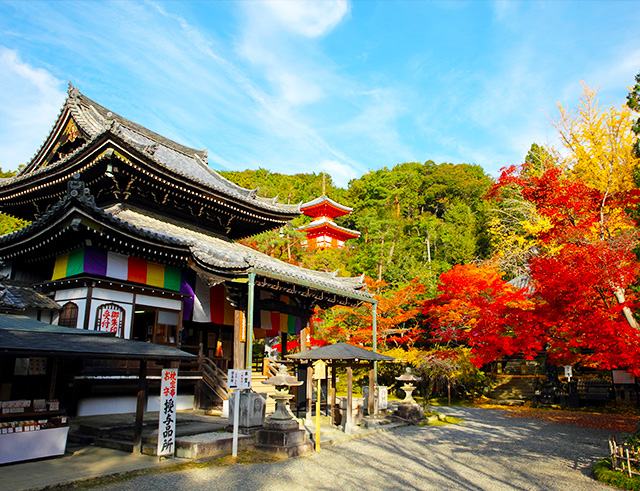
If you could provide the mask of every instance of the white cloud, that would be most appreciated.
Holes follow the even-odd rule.
[[[324,35],[331,31],[347,14],[349,10],[349,3],[345,0],[268,0],[262,4],[283,27],[297,34],[312,38]],[[252,4],[253,9],[258,6],[256,4]]]
[[[0,162],[4,170],[14,169],[20,164],[28,161],[45,138],[65,98],[63,83],[45,69],[32,66],[22,60],[17,52],[0,46],[0,118]]]
[[[516,14],[518,7],[518,2],[515,0],[494,0],[492,3],[494,17],[498,22],[503,23],[508,23],[512,16]]]
[[[346,188],[350,180],[358,177],[359,173],[354,170],[350,165],[333,160],[327,160],[319,163],[318,168],[332,176],[333,183],[338,186]]]

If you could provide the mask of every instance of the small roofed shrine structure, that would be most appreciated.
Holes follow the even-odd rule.
[[[340,368],[346,368],[347,386],[346,406],[344,410],[344,415],[341,425],[344,431],[348,433],[352,431],[353,427],[353,366],[369,365],[369,374],[368,395],[375,394],[376,384],[376,363],[382,361],[394,361],[394,358],[347,343],[337,343],[287,356],[288,359],[303,363],[308,363],[307,376],[308,381],[313,378],[313,368],[311,363],[320,360],[327,363],[329,369],[327,373],[326,407],[330,410],[331,423],[334,424],[334,414],[333,410],[336,406],[336,370]],[[312,387],[308,386],[306,391],[307,401],[307,414],[310,415],[312,411]],[[373,397],[369,396],[367,402],[367,411],[370,416],[374,415],[376,411]],[[329,380],[329,371],[331,375]],[[320,393],[317,397],[321,397]]]
[[[134,453],[140,453],[145,410],[148,396],[147,365],[153,363],[166,367],[184,361],[193,360],[195,356],[171,346],[120,339],[109,333],[79,329],[71,329],[35,320],[24,316],[0,314],[0,380],[2,407],[0,414],[0,464],[64,454],[69,428],[68,416],[74,403],[72,390],[74,377],[78,374],[84,360],[123,360],[136,361],[140,370],[131,380],[137,383],[136,389],[135,416],[131,421],[133,430],[131,448]]]
[[[302,243],[311,249],[343,248],[347,240],[360,237],[360,232],[343,227],[337,224],[334,219],[338,217],[350,214],[353,209],[343,205],[326,196],[325,189],[324,174],[323,176],[323,195],[306,203],[300,204],[300,210],[304,215],[314,218],[311,222],[296,229],[306,234],[306,240]]]
[[[375,302],[360,278],[345,278],[288,264],[240,244],[235,240],[280,227],[301,214],[299,205],[285,205],[230,182],[208,166],[207,152],[183,146],[128,120],[93,101],[70,85],[67,98],[55,123],[41,147],[17,176],[0,180],[0,211],[32,222],[18,231],[0,237],[0,259],[3,277],[35,289],[61,306],[53,315],[53,323],[71,328],[108,332],[120,338],[174,346],[198,355],[197,370],[201,377],[187,376],[178,386],[191,392],[178,399],[179,408],[210,407],[226,397],[225,381],[227,368],[251,369],[253,339],[279,335],[285,347],[287,336],[300,334],[307,326],[315,306],[371,304],[374,311],[373,336],[375,346]],[[130,389],[128,379],[139,371],[136,364],[107,365],[87,360],[78,393],[78,415],[123,412],[123,393]],[[106,394],[119,397],[120,403],[107,403]],[[179,377],[191,370],[183,363]],[[150,373],[160,368],[149,365]]]

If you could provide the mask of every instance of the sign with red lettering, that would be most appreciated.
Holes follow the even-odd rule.
[[[116,304],[111,303],[109,304],[105,304],[98,307],[96,315],[96,330],[103,332],[107,332],[115,334],[118,337],[122,337],[124,327],[125,313],[124,309],[120,306]]]
[[[157,452],[158,457],[168,455],[173,456],[175,452],[175,433],[177,402],[177,387],[178,369],[163,369],[161,373],[160,405]]]

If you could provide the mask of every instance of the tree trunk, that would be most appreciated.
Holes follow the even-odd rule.
[[[622,309],[624,315],[628,323],[631,327],[636,329],[640,329],[640,326],[633,315],[633,313],[629,307],[625,305]],[[623,304],[625,301],[625,294],[624,290],[620,287],[614,287],[614,294],[619,304]]]

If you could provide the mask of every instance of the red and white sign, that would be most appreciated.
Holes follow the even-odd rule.
[[[178,369],[163,369],[161,376],[160,406],[157,451],[158,457],[168,455],[173,456],[175,452],[175,433],[177,402],[177,389]]]
[[[125,312],[123,308],[116,304],[106,304],[101,306],[97,309],[96,322],[96,330],[103,332],[107,332],[112,333],[119,337],[122,337],[124,324]]]

